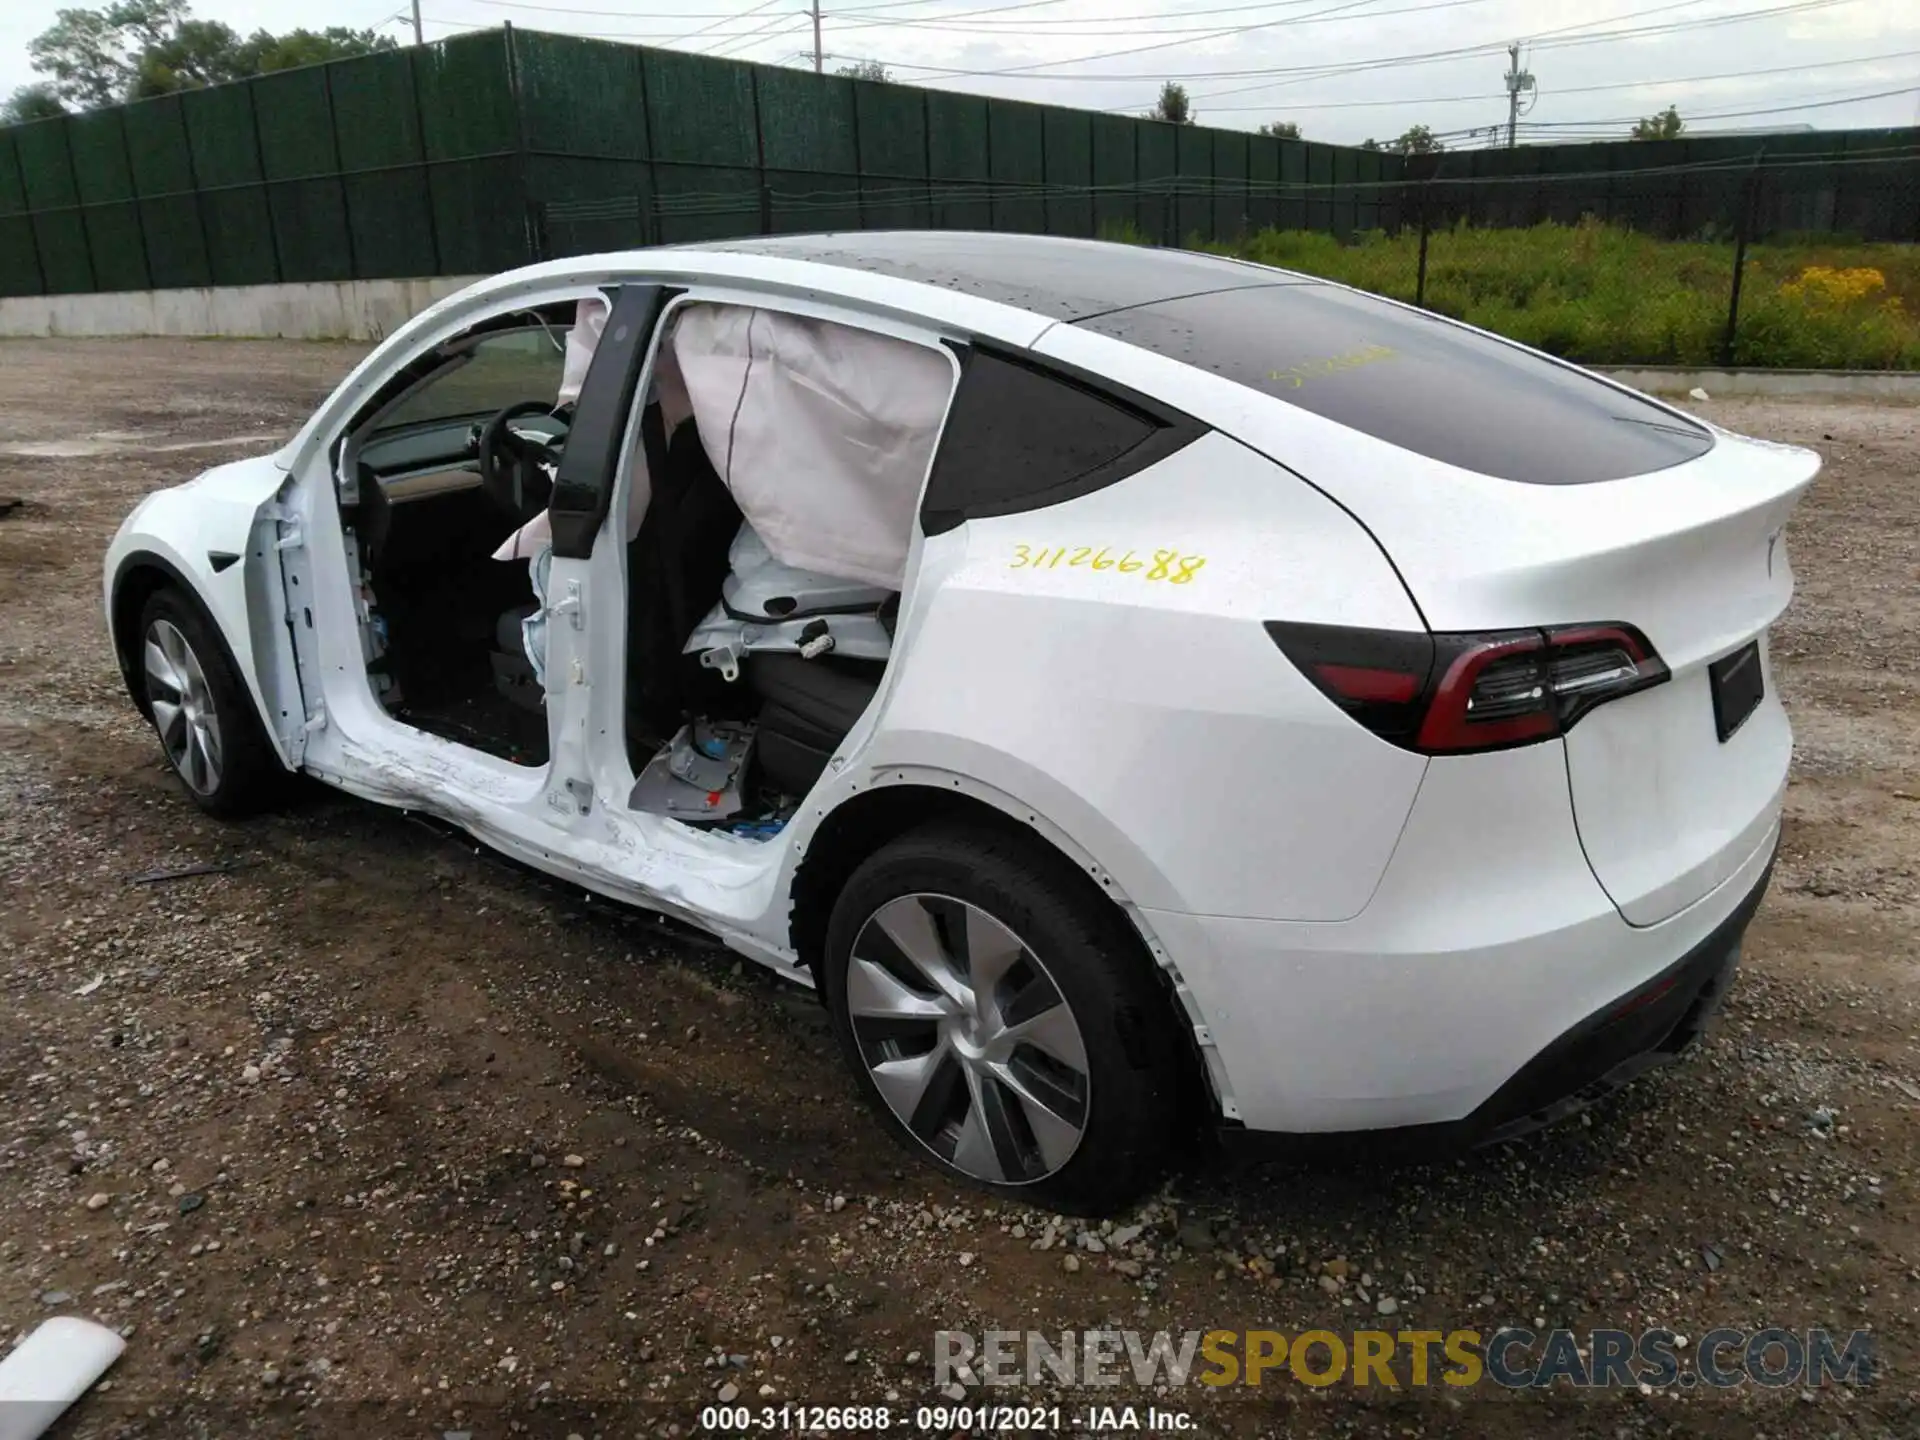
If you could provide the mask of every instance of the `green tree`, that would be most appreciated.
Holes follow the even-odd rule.
[[[240,35],[220,21],[184,20],[165,38],[144,48],[133,60],[133,72],[125,91],[125,99],[138,99],[242,79],[252,72],[240,61]]]
[[[1256,133],[1263,136],[1285,139],[1298,140],[1302,138],[1300,128],[1296,122],[1270,122],[1259,125]]]
[[[1194,117],[1185,87],[1177,82],[1168,81],[1164,84],[1155,108],[1143,117],[1175,124],[1189,125],[1194,123]]]
[[[1441,153],[1445,147],[1433,134],[1429,127],[1422,125],[1414,125],[1384,147],[1401,155]]]
[[[277,36],[263,29],[255,31],[241,46],[241,56],[251,73],[266,73],[399,48],[397,41],[374,30],[331,26],[319,31],[298,28]]]
[[[1381,143],[1372,137],[1368,137],[1361,143],[1360,149],[1368,151],[1379,151],[1383,149]]]
[[[329,27],[318,32],[299,28],[281,36],[262,29],[245,38],[223,22],[193,19],[188,0],[119,0],[98,10],[67,9],[56,12],[55,24],[28,44],[32,67],[48,77],[47,86],[62,103],[87,108],[233,80],[296,66],[397,47],[395,41],[372,30]]]
[[[0,126],[66,115],[66,108],[51,85],[43,83],[20,86],[0,108]]]
[[[63,102],[83,109],[113,103],[127,96],[138,71],[139,56],[170,37],[189,13],[186,0],[119,0],[99,10],[63,9],[56,12],[55,23],[28,43],[31,67],[49,78],[52,90]]]
[[[893,78],[885,65],[879,61],[867,60],[837,68],[834,74],[854,79],[881,82],[891,82]]]
[[[262,29],[245,38],[219,21],[185,20],[171,36],[141,54],[128,98],[141,98],[395,48],[397,42],[374,31],[334,27],[318,32],[300,28],[279,36]]]
[[[1678,139],[1684,131],[1685,125],[1675,106],[1669,105],[1666,109],[1635,123],[1628,138],[1637,141]]]

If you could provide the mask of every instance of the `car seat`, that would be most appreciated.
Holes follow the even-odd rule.
[[[762,702],[757,728],[756,757],[762,779],[774,791],[797,799],[807,794],[826,769],[834,753],[874,699],[886,662],[827,657],[807,659],[796,653],[757,652],[746,656],[743,667],[746,684]]]
[[[829,653],[839,658],[885,661],[891,649],[890,631],[880,616],[899,601],[896,592],[784,564],[749,525],[742,524],[728,551],[729,570],[718,601],[688,638],[685,648],[730,680],[737,678],[742,657],[752,652],[799,653],[809,658]]]
[[[628,622],[627,701],[629,742],[638,764],[677,730],[686,714],[717,694],[718,680],[685,656],[687,643],[701,614],[720,593],[728,571],[728,548],[741,523],[740,509],[708,458],[693,420],[685,421],[667,438],[658,404],[649,406],[641,423],[652,485],[647,511],[628,553]]]
[[[721,588],[721,598],[685,644],[703,666],[730,681],[741,678],[758,705],[755,758],[763,784],[794,799],[810,791],[876,693],[890,650],[899,593],[791,566],[779,561],[750,525],[742,524],[728,551],[729,571]]]

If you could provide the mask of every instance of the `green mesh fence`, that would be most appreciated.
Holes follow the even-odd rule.
[[[410,54],[400,52],[369,56],[325,67],[336,146],[342,174],[342,203],[355,271],[360,278],[389,278],[447,273],[442,265],[429,193],[419,97]]]
[[[932,184],[929,177],[930,143],[927,92],[916,88],[857,79],[851,83],[854,92],[861,218],[866,228],[926,228],[934,224]]]
[[[926,92],[925,99],[927,118],[931,224],[937,228],[984,230],[993,228],[993,216],[987,99],[944,92]]]
[[[854,82],[844,77],[818,77],[811,73],[755,65],[753,79],[760,146],[760,181],[767,189],[766,228],[774,233],[858,229],[864,224],[860,183],[860,132]]]
[[[1141,225],[1140,204],[1136,193],[1139,123],[1116,115],[1098,114],[1091,116],[1090,143],[1094,192],[1093,217],[1097,233],[1117,238],[1137,232]]]
[[[23,173],[17,147],[5,141],[14,137],[0,135],[0,295],[21,295],[42,293],[43,283],[32,217],[29,213]]]
[[[987,161],[991,182],[992,229],[1030,233],[1047,231],[1045,196],[1045,108],[1011,100],[992,99],[988,103]]]
[[[1216,240],[1231,240],[1243,237],[1249,229],[1247,181],[1249,173],[1248,136],[1243,132],[1222,132],[1213,134],[1213,212],[1208,230],[1210,237]]]
[[[1671,239],[1837,232],[1871,240],[1920,240],[1920,129],[1532,146],[1412,157],[891,84],[507,28],[0,131],[0,295],[483,273],[546,257],[749,234],[868,228],[962,228],[1227,245],[1264,230],[1317,231],[1349,246],[1412,229],[1576,223],[1587,215]]]
[[[1093,233],[1092,154],[1091,115],[1084,111],[1047,107],[1042,112],[1042,166],[1045,191],[1042,228],[1049,234],[1089,238]]]

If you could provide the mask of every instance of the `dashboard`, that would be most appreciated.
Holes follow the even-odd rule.
[[[489,415],[465,415],[408,424],[376,433],[361,445],[358,456],[361,474],[379,482],[391,505],[479,487],[478,442]],[[510,429],[528,440],[557,443],[568,433],[567,420],[554,416],[532,415],[511,421]]]

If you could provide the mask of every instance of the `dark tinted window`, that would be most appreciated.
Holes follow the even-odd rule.
[[[923,503],[923,527],[929,535],[953,528],[967,518],[1020,512],[1063,501],[1109,485],[1175,451],[1198,434],[1199,428],[1176,417],[1157,416],[1077,380],[997,353],[975,350],[969,356],[943,432]]]
[[[1284,273],[1204,254],[1067,238],[1011,234],[923,231],[761,237],[712,243],[698,248],[745,251],[868,271],[945,288],[1057,319],[1074,320],[1174,296],[1273,284],[1289,279]]]
[[[1648,402],[1512,346],[1367,295],[1321,284],[1293,284],[1227,294],[1174,299],[1086,320],[1080,325],[1213,372],[1367,434],[1437,460],[1508,480],[1545,484],[1585,484],[1660,470],[1697,457],[1712,447],[1711,433]]]

